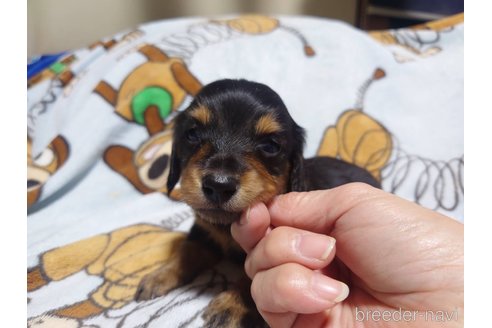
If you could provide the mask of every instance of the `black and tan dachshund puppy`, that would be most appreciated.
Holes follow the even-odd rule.
[[[143,278],[136,295],[137,301],[160,296],[177,287],[190,282],[201,273],[217,264],[222,258],[227,257],[242,265],[246,256],[230,235],[230,225],[240,217],[242,211],[257,202],[268,202],[276,195],[292,191],[304,191],[329,188],[355,181],[364,182],[379,187],[379,183],[366,171],[353,165],[329,157],[303,158],[304,130],[295,123],[278,94],[265,85],[244,80],[220,80],[207,85],[202,89],[188,108],[176,117],[168,185],[169,193],[180,180],[182,198],[195,212],[195,223],[186,240],[165,266]],[[244,275],[235,288],[221,293],[210,303],[203,316],[207,327],[262,327],[267,326],[258,313],[250,295],[250,280]]]

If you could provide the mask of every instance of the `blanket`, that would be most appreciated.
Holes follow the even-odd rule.
[[[87,47],[67,52],[54,63],[28,80],[27,137],[27,199],[28,327],[200,327],[203,323],[201,315],[211,298],[232,283],[227,264],[217,266],[191,283],[154,300],[135,302],[133,296],[141,278],[164,263],[176,245],[182,241],[193,222],[193,214],[188,206],[179,201],[179,189],[168,196],[166,186],[172,138],[172,122],[177,113],[185,108],[202,85],[223,78],[243,78],[267,84],[281,95],[294,120],[307,130],[305,156],[333,156],[364,168],[382,183],[383,189],[463,222],[463,147],[463,15],[404,29],[364,32],[341,22],[313,17],[244,15],[234,16],[181,18],[148,23],[101,40]],[[144,121],[144,113],[149,107],[158,108],[158,121]]]

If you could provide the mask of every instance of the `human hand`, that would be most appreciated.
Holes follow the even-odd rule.
[[[383,191],[360,183],[353,183],[329,190],[287,194],[278,196],[267,205],[260,203],[253,206],[241,216],[241,222],[232,224],[231,231],[234,238],[248,254],[245,264],[246,273],[252,280],[251,293],[261,314],[271,327],[397,327],[403,325],[407,327],[463,326],[463,225],[445,216]],[[349,297],[345,283],[350,289]]]

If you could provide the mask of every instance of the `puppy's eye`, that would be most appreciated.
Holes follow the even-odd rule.
[[[257,150],[258,148],[264,155],[269,156],[273,156],[277,155],[280,151],[281,148],[279,144],[273,140],[269,140],[269,141],[264,142],[257,146]]]
[[[189,142],[193,144],[197,144],[200,143],[201,140],[196,129],[197,128],[190,128],[186,133],[186,138]]]

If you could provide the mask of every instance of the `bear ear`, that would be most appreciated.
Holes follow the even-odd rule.
[[[293,146],[294,145],[290,161],[291,166],[289,180],[289,191],[307,191],[304,164],[303,152],[305,140],[305,130],[302,128],[296,125],[295,129]]]
[[[172,147],[169,172],[167,183],[167,191],[169,196],[179,180],[181,175],[181,162],[182,162],[177,153],[177,150],[179,141],[176,141],[176,139],[173,139],[173,143]]]
[[[69,155],[69,145],[67,141],[62,135],[58,135],[51,143],[52,146],[57,156],[58,160],[58,168],[63,165],[66,161]]]

